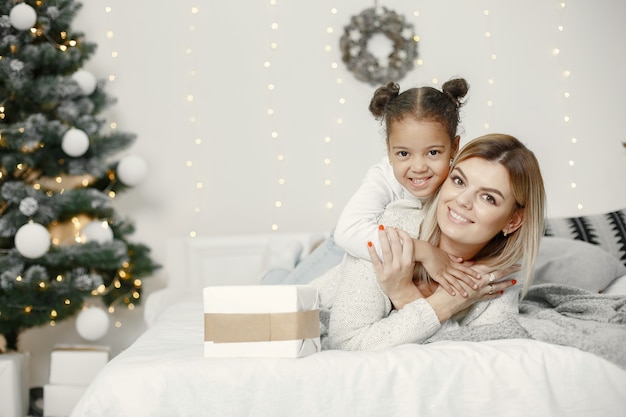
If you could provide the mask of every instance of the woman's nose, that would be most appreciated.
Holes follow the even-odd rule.
[[[471,197],[469,193],[465,190],[461,191],[460,191],[456,197],[456,201],[459,206],[466,208],[471,208]]]

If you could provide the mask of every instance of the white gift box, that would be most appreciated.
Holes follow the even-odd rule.
[[[54,385],[50,384],[46,384],[44,387],[44,396],[43,400],[44,406],[44,417],[68,417],[86,390],[87,386]]]
[[[109,360],[110,350],[108,346],[76,345],[57,345],[51,353],[50,370],[50,376],[49,383],[53,385],[61,385],[84,386],[89,385],[96,375]]]
[[[319,314],[318,294],[316,288],[306,285],[243,285],[239,286],[214,286],[204,288],[203,294],[205,327],[204,357],[277,357],[294,358],[306,356],[320,351]]]
[[[29,388],[28,379],[29,370],[28,368],[30,357],[27,352],[8,352],[6,353],[0,353],[0,417],[24,417],[28,412]]]

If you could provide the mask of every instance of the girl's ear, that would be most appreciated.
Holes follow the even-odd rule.
[[[519,207],[513,214],[511,218],[505,227],[502,231],[505,236],[510,234],[514,232],[519,229],[522,225],[524,220],[524,209]]]

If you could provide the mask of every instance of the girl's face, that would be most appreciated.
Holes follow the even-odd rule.
[[[473,157],[458,163],[450,173],[449,177],[441,187],[437,209],[437,220],[441,230],[440,248],[465,259],[470,259],[496,235],[503,230],[510,234],[521,226],[523,219],[523,210],[516,210],[516,204],[512,191],[509,173],[503,165],[477,157]]]
[[[401,185],[416,197],[424,198],[433,196],[443,182],[447,177],[449,170],[450,160],[457,151],[459,142],[458,136],[452,143],[443,125],[437,122],[427,121],[417,121],[410,118],[406,118],[393,124],[388,137],[388,155],[393,169],[394,175]]]

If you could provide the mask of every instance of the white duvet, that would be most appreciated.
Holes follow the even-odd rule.
[[[220,417],[251,416],[291,417],[300,416],[464,416],[569,416],[626,416],[626,370],[592,354],[572,348],[519,339],[482,342],[440,342],[429,345],[405,345],[385,350],[355,352],[325,351],[300,359],[204,358],[203,353],[203,311],[201,302],[184,302],[170,307],[159,316],[155,324],[130,347],[112,360],[95,379],[73,411],[72,417],[129,416],[135,417],[184,416],[216,416]]]

